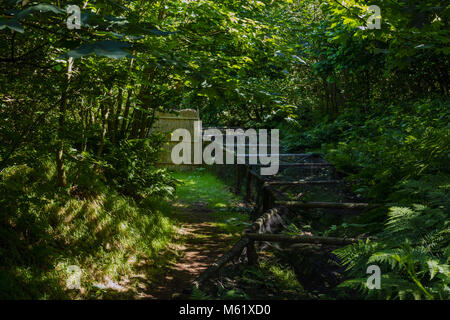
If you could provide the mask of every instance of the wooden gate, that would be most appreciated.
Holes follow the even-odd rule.
[[[176,165],[172,163],[171,156],[172,148],[180,142],[177,141],[171,142],[171,136],[174,130],[179,129],[185,129],[189,131],[191,135],[191,150],[194,150],[193,146],[194,128],[194,122],[200,120],[197,111],[192,109],[185,109],[178,112],[168,113],[156,112],[157,119],[153,127],[154,131],[160,132],[165,135],[165,140],[158,164],[165,167],[174,168],[185,168],[195,165]],[[193,163],[193,152],[191,153],[191,163]]]

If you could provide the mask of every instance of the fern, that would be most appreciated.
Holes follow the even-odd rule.
[[[407,206],[403,205],[393,206],[389,209],[388,217],[383,231],[377,235],[377,241],[361,241],[353,245],[336,250],[335,253],[347,267],[349,279],[340,286],[356,289],[362,294],[369,298],[400,299],[450,299],[450,277],[449,264],[450,242],[449,216],[448,183],[437,183],[438,179],[431,179],[427,177],[423,182],[413,181],[405,184],[405,188],[398,191],[393,197],[401,197],[405,190],[417,197],[417,204]],[[382,284],[380,290],[368,290],[366,286],[367,275],[365,274],[367,266],[372,264],[378,264],[382,270]],[[407,202],[411,200],[403,198],[401,202]]]
[[[190,299],[195,300],[208,300],[212,299],[211,296],[202,291],[196,287],[194,287],[191,295]]]

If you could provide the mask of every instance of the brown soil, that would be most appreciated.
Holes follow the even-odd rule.
[[[232,234],[226,233],[214,223],[218,221],[214,215],[214,211],[208,207],[207,203],[201,202],[192,203],[172,202],[174,217],[178,222],[174,238],[165,250],[161,251],[156,259],[136,261],[129,261],[137,266],[135,274],[116,282],[108,278],[102,283],[103,291],[102,295],[96,298],[111,299],[157,299],[166,300],[180,297],[184,290],[189,288],[194,280],[211,264],[230,248],[235,240]]]
[[[205,269],[232,246],[232,237],[213,224],[215,220],[212,215],[213,211],[206,204],[200,202],[191,204],[179,203],[173,203],[176,214],[176,218],[180,223],[177,232],[175,243],[171,248],[177,252],[178,258],[174,261],[165,266],[160,266],[160,270],[161,274],[157,277],[158,281],[148,285],[146,292],[141,295],[141,298],[158,299],[171,299],[176,297],[194,281]]]

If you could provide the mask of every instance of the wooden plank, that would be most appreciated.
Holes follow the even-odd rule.
[[[236,178],[235,176],[236,182],[236,184],[235,189],[236,187],[235,193],[239,195],[241,194],[242,184],[242,172],[244,168],[242,165],[239,164],[235,166],[235,170]]]
[[[320,157],[319,155],[311,153],[293,154],[295,153],[291,154],[268,154],[270,155],[282,157],[299,157],[303,158],[312,157]],[[257,157],[260,155],[258,154],[250,154],[244,153],[246,154],[239,154],[236,156],[247,157]],[[223,146],[224,151],[232,152],[234,153],[237,151],[230,149],[225,143]],[[260,145],[250,145],[253,146],[262,146]],[[248,144],[244,145],[247,146],[251,146]],[[234,143],[232,147],[235,147]],[[266,145],[269,146],[271,145]]]
[[[268,154],[268,156],[272,156],[287,157],[300,157],[305,158],[314,156],[311,154]],[[261,155],[257,154],[239,154],[236,156],[245,157],[258,157]],[[233,151],[231,150],[227,149],[231,152]]]
[[[265,183],[268,185],[317,185],[336,184],[343,183],[346,181],[340,180],[326,180],[310,181],[300,180],[298,181],[269,181]]]
[[[279,166],[282,167],[300,167],[313,168],[330,167],[334,167],[330,164],[326,163],[280,163]],[[256,165],[259,166],[264,166],[266,165],[258,164]]]
[[[235,257],[241,254],[243,250],[249,243],[249,238],[243,238],[235,244],[230,250],[225,253],[217,260],[213,263],[193,282],[193,287],[199,288],[204,281],[205,281],[215,274],[218,270]],[[185,289],[184,293],[187,293]]]
[[[272,195],[276,202],[277,201],[283,201],[287,200],[287,198],[283,193],[269,185],[265,184],[263,184],[263,189],[268,190]],[[269,207],[268,209],[270,209]]]
[[[249,169],[251,170],[249,171],[251,175],[255,177],[257,181],[261,182],[262,185],[264,182],[264,178],[253,170]]]
[[[252,192],[252,176],[250,172],[250,168],[246,166],[246,193],[245,200],[249,202],[250,200],[251,202]]]
[[[277,207],[269,210],[262,215],[257,219],[255,221],[246,231],[250,233],[259,232],[265,232],[267,227],[269,227],[271,231],[277,230],[283,226],[283,222],[282,217],[284,213],[282,207]]]
[[[298,208],[315,208],[338,209],[345,209],[358,210],[379,207],[377,206],[381,206],[377,204],[359,203],[348,203],[326,202],[312,202],[290,201],[276,201],[276,204],[279,205]]]
[[[248,264],[251,265],[256,265],[258,262],[258,256],[255,245],[255,241],[249,241],[248,245],[247,246],[247,256]]]
[[[302,243],[315,244],[338,245],[346,245],[358,242],[358,239],[346,238],[323,237],[313,236],[293,236],[278,234],[265,234],[251,233],[247,233],[243,235],[252,241],[284,242],[287,243]]]

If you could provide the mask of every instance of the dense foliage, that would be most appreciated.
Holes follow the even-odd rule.
[[[166,242],[170,227],[151,199],[172,196],[176,182],[165,171],[154,166],[163,140],[151,130],[158,111],[191,108],[199,110],[202,120],[210,126],[276,127],[280,129],[284,151],[320,151],[353,182],[356,191],[372,201],[385,205],[364,221],[369,227],[365,232],[377,240],[341,249],[336,253],[348,264],[350,279],[346,285],[365,289],[366,266],[375,263],[383,266],[383,289],[365,292],[361,297],[389,299],[398,298],[449,299],[449,164],[450,157],[449,114],[449,5],[441,0],[352,0],[340,1],[308,0],[138,1],[112,0],[34,1],[4,0],[0,6],[0,254],[0,297],[41,297],[45,286],[55,287],[61,277],[46,271],[59,263],[93,265],[97,258],[115,260],[124,268],[131,255],[151,256]],[[81,7],[81,29],[68,29],[68,4]],[[381,8],[381,28],[373,30],[367,27],[373,13],[368,10],[371,4]],[[119,242],[110,255],[98,253],[113,238]],[[99,274],[114,274],[105,262]],[[155,239],[149,247],[143,240],[144,235]],[[121,253],[127,240],[131,253]],[[30,280],[38,287],[25,289]],[[71,221],[74,225],[66,230],[63,225]],[[55,291],[50,297],[64,295]]]

